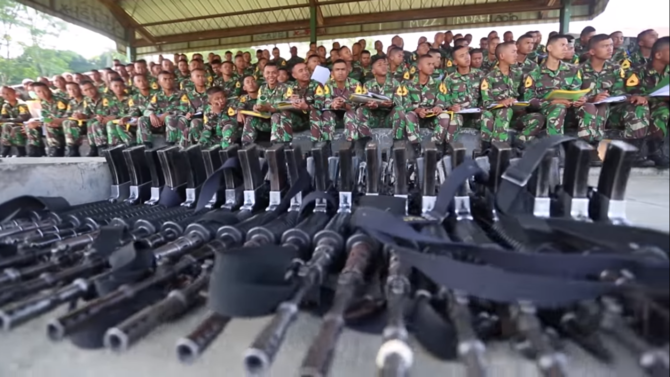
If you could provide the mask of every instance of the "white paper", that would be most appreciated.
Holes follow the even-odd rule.
[[[330,70],[324,67],[320,66],[316,66],[311,78],[313,80],[317,81],[323,85],[325,85],[328,80],[330,77]]]
[[[666,97],[670,96],[670,85],[667,85],[662,88],[650,94],[651,97]]]
[[[481,113],[481,109],[477,108],[471,108],[469,109],[462,109],[459,111],[455,113],[459,114],[472,114]]]
[[[592,103],[596,105],[600,104],[613,103],[618,103],[623,102],[628,98],[625,96],[616,96],[614,97],[609,97],[603,100],[596,102]]]

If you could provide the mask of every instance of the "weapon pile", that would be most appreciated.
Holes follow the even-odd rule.
[[[641,369],[653,376],[668,376],[668,255],[670,248],[668,234],[631,226],[625,219],[625,190],[636,149],[620,141],[610,143],[596,188],[588,185],[591,145],[568,137],[547,137],[529,145],[520,159],[507,144],[494,143],[488,153],[470,160],[461,144],[453,144],[446,153],[428,143],[420,156],[407,144],[397,140],[390,151],[381,151],[374,142],[367,143],[363,155],[355,153],[354,143],[346,142],[334,154],[328,143],[318,143],[306,154],[291,145],[278,144],[262,151],[256,146],[220,148],[112,148],[104,152],[114,180],[109,200],[74,206],[59,198],[20,197],[0,205],[0,323],[5,332],[68,303],[69,311],[48,321],[47,334],[53,342],[67,338],[80,347],[124,351],[162,324],[167,323],[204,304],[211,312],[193,331],[175,343],[179,361],[193,363],[224,330],[231,318],[272,316],[243,356],[248,375],[266,375],[300,309],[323,315],[323,321],[300,366],[300,376],[328,376],[342,329],[366,323],[378,328],[382,342],[375,362],[382,376],[408,376],[414,366],[410,334],[426,350],[442,360],[461,360],[469,376],[489,375],[485,343],[509,339],[521,356],[535,361],[542,375],[568,376],[567,360],[561,351],[568,339],[605,364],[612,360],[609,343],[616,339],[638,358]],[[565,161],[559,161],[557,148],[564,148]]]

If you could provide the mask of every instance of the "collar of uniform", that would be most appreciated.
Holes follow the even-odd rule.
[[[84,97],[85,101],[89,102],[95,105],[99,104],[102,100],[103,98],[104,97],[100,95],[96,98],[98,99],[93,99],[89,97],[88,96]]]
[[[423,85],[420,83],[420,74],[416,74],[412,79],[412,83],[418,86],[419,86]],[[429,75],[427,83],[424,85],[428,85],[433,84],[434,80],[431,75],[430,77]]]
[[[559,65],[557,70],[553,71],[546,66],[546,61],[542,64],[541,73],[544,74],[548,74],[553,77],[555,77],[558,73],[562,71],[569,70],[569,68],[565,62],[561,61],[559,61]]]

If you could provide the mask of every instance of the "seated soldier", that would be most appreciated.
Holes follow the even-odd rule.
[[[175,76],[175,80],[179,87],[181,88],[181,84],[186,80],[187,80],[191,77],[190,73],[189,64],[186,59],[182,59],[178,61],[176,74]],[[197,67],[193,67],[194,69]]]
[[[447,92],[446,103],[447,110],[451,112],[448,128],[441,128],[435,131],[433,138],[435,142],[440,144],[453,142],[456,134],[467,123],[477,129],[484,129],[483,122],[481,114],[457,114],[461,110],[481,107],[480,90],[481,81],[484,75],[483,71],[471,68],[470,65],[470,56],[469,49],[464,46],[456,46],[452,52],[453,60],[456,66],[456,71],[450,74],[444,79],[444,84]]]
[[[277,81],[282,84],[286,84],[291,78],[288,67],[280,67],[278,70]],[[263,79],[263,84],[259,83],[259,86],[264,84],[264,77]]]
[[[550,38],[547,43],[547,57],[544,63],[524,77],[524,99],[530,102],[532,108],[538,109],[546,117],[547,125],[547,135],[562,135],[564,131],[564,125],[569,109],[578,109],[583,106],[587,106],[587,111],[592,113],[596,111],[593,104],[586,102],[587,98],[585,96],[576,101],[561,99],[546,100],[546,97],[555,90],[576,91],[580,90],[582,85],[582,75],[580,67],[562,61],[568,48],[568,39],[563,35],[557,35]],[[538,131],[533,129],[534,125],[528,124],[524,130],[523,135],[536,135]],[[586,126],[590,128],[591,124]]]
[[[52,91],[55,97],[64,101],[67,102],[69,99],[66,86],[66,82],[61,75],[57,75],[52,78],[54,88]]]
[[[206,86],[210,86],[213,80],[213,76],[210,75],[209,72],[204,66],[201,61],[193,59],[189,64],[189,77],[182,79],[179,83],[179,89],[183,91],[187,91],[192,89],[196,86],[191,80],[190,72],[197,69],[201,69],[205,70],[206,74]]]
[[[311,74],[315,71],[316,67],[321,65],[321,61],[318,55],[310,55],[307,59],[305,63],[307,66],[310,73]],[[287,69],[287,74],[290,73]]]
[[[362,150],[367,142],[372,136],[371,129],[382,128],[391,128],[393,139],[404,139],[405,120],[404,101],[407,95],[407,89],[396,80],[388,74],[388,64],[386,58],[378,55],[372,58],[372,72],[375,78],[366,82],[364,86],[366,92],[372,93],[384,96],[391,100],[382,102],[371,101],[362,106],[358,107],[356,114],[357,116],[356,132],[346,133],[347,140],[360,140],[361,142],[357,144],[357,148]]]
[[[182,91],[175,90],[173,73],[164,71],[159,74],[159,84],[162,90],[153,95],[148,106],[143,115],[138,121],[137,144],[146,144],[149,148],[153,147],[152,138],[152,134],[157,133],[165,133],[166,137],[166,141],[168,145],[174,145],[179,142],[188,129],[189,121],[185,116],[188,112],[189,104],[187,95]]]
[[[348,72],[346,62],[340,59],[334,62],[331,77],[324,86],[324,111],[322,116],[323,122],[323,132],[327,135],[332,135],[337,126],[344,126],[346,138],[351,141],[351,134],[356,132],[356,105],[348,100],[352,94],[363,94],[366,92],[360,82],[347,76]]]
[[[258,86],[262,85],[264,84],[264,80],[263,76],[264,68],[268,62],[266,59],[262,58],[261,57],[255,67],[254,75],[253,76]],[[283,68],[286,69],[285,65]],[[242,85],[244,86],[244,82]]]
[[[612,61],[618,64],[629,58],[630,54],[625,46],[623,46],[624,42],[624,37],[623,32],[619,31],[615,31],[608,36],[613,40],[614,46],[614,51]]]
[[[42,132],[42,124],[44,124],[46,129],[46,140],[49,151],[49,157],[59,157],[64,155],[64,140],[62,127],[62,123],[65,119],[65,112],[67,108],[67,104],[61,100],[56,99],[47,85],[40,82],[36,82],[32,84],[32,88],[40,102],[41,107],[40,116],[41,120],[30,121],[25,123],[25,131],[29,148],[28,153],[28,157],[38,157],[43,155]]]
[[[126,116],[130,111],[129,102],[130,98],[126,89],[124,81],[119,77],[110,80],[110,84],[111,94],[106,97],[103,101],[103,105],[108,115],[103,118],[101,125],[103,121],[105,125],[106,140],[101,138],[100,142],[112,146],[122,143],[117,132],[117,125],[119,120]]]
[[[519,86],[518,95],[522,97],[525,90],[523,83],[523,78],[538,67],[538,65],[534,60],[529,57],[535,47],[534,42],[534,36],[529,34],[524,34],[516,41],[517,59],[516,63],[511,67],[513,67],[512,71],[514,75],[514,82]]]
[[[256,139],[258,131],[265,132],[271,132],[271,138],[279,142],[283,141],[283,134],[277,134],[273,131],[278,129],[280,119],[280,115],[279,111],[276,107],[279,102],[283,101],[286,89],[286,84],[278,83],[278,77],[279,73],[277,65],[273,63],[267,63],[264,69],[263,75],[266,83],[258,89],[258,99],[256,104],[252,108],[253,111],[264,113],[269,113],[272,117],[270,121],[260,118],[249,119],[249,117],[245,117],[243,130],[242,141],[243,144],[253,143]]]
[[[474,49],[470,51],[471,61],[471,67],[476,69],[480,69],[482,68],[483,60],[484,55],[481,49]]]
[[[220,74],[213,79],[212,86],[219,86],[223,89],[229,106],[234,107],[237,100],[241,93],[241,77],[236,74],[234,70],[235,66],[230,62],[225,62],[221,63]],[[217,61],[213,61],[213,66],[215,65]]]
[[[424,55],[419,57],[418,74],[412,79],[403,83],[403,93],[407,90],[407,98],[404,103],[406,113],[405,136],[412,144],[415,144],[415,149],[419,149],[421,140],[420,128],[425,127],[433,130],[435,135],[443,135],[449,124],[449,116],[445,111],[447,90],[444,84],[433,79],[432,76],[434,69],[433,63],[434,59],[431,55]],[[434,135],[433,140],[438,143],[443,140],[436,140]]]
[[[87,157],[94,157],[99,155],[99,149],[107,147],[106,119],[109,115],[109,108],[104,105],[109,103],[108,96],[102,96],[95,86],[91,81],[86,81],[80,84],[83,93],[85,97],[83,115],[87,120],[87,137],[90,148]]]
[[[433,77],[439,77],[440,75],[444,75],[442,78],[456,71],[456,65],[453,59],[453,48],[450,54],[450,57],[444,59],[444,63],[443,65],[444,69],[439,72],[439,74],[434,74]],[[468,43],[466,39],[462,38],[454,39],[454,49],[457,47],[468,47]],[[439,53],[441,50],[435,50]],[[431,51],[431,55],[435,56]],[[436,68],[438,67],[436,64]]]
[[[238,125],[242,126],[242,142],[244,145],[255,142],[258,131],[270,133],[271,129],[271,123],[269,118],[259,117],[240,113],[240,111],[256,111],[259,95],[259,86],[254,77],[252,76],[248,76],[244,78],[243,90],[246,92],[239,100],[237,106],[237,121]]]
[[[428,54],[431,49],[430,44],[426,42],[418,44],[416,52],[414,53],[412,61],[409,68],[410,76],[414,76],[418,70],[418,57]]]
[[[488,53],[484,57],[482,65],[482,69],[486,72],[490,72],[496,64],[497,60],[495,54],[496,49],[498,45],[501,42],[499,37],[491,37],[488,41]]]
[[[360,56],[360,61],[355,61],[353,64],[353,70],[350,76],[356,79],[363,84],[363,83],[374,78],[374,76],[371,71],[371,55],[369,51],[363,50]]]
[[[449,67],[450,71],[453,67],[453,63],[451,59],[447,59],[443,63],[441,51],[437,49],[429,49],[428,55],[432,57],[433,61],[434,71],[431,77],[435,80],[441,82],[444,78]],[[415,73],[412,77],[416,75]]]
[[[86,100],[78,84],[72,82],[67,84],[67,89],[69,100],[65,115],[68,119],[63,122],[63,128],[66,144],[66,157],[80,157],[79,150],[86,132],[86,117],[84,114]]]
[[[482,80],[480,88],[483,110],[482,118],[484,122],[481,131],[482,149],[487,150],[491,141],[507,141],[509,137],[508,132],[515,113],[513,106],[519,96],[518,90],[519,86],[515,79],[518,75],[515,72],[518,59],[516,46],[512,41],[496,45],[496,59],[498,63]],[[541,130],[544,123],[544,116],[539,113],[533,113],[525,114],[525,111],[517,110],[517,128],[530,130],[534,133],[522,133],[519,137],[519,141],[527,141],[531,139]]]
[[[568,48],[566,53],[563,59],[564,62],[572,64],[580,64],[580,60],[582,56],[581,54],[577,54],[575,50],[575,46],[574,44],[575,38],[571,36],[568,36]],[[588,57],[584,55],[584,59],[588,59]]]
[[[322,121],[321,117],[324,104],[324,89],[322,84],[310,78],[311,75],[305,63],[299,63],[293,67],[292,75],[296,81],[287,83],[283,100],[291,103],[292,108],[281,111],[272,115],[272,128],[271,141],[276,142],[290,142],[293,137],[293,133],[307,130],[311,130],[311,140],[314,142],[332,140],[332,134],[326,134],[322,128]]]
[[[215,86],[207,90],[208,103],[205,107],[201,129],[191,128],[189,135],[192,142],[196,142],[204,147],[220,144],[221,148],[226,148],[235,142],[239,139],[239,130],[235,121],[231,116],[235,115],[234,109],[228,106],[223,88]]]
[[[128,112],[116,122],[116,133],[120,142],[128,146],[134,145],[137,138],[136,133],[138,124],[138,120],[147,109],[153,96],[157,92],[150,90],[149,82],[145,76],[141,75],[134,75],[133,80],[135,88],[128,101]]]
[[[402,48],[396,47],[392,47],[389,52],[387,58],[389,65],[389,74],[392,78],[396,80],[402,84],[404,84],[404,81],[411,79],[411,74],[407,67],[405,60],[404,52]]]
[[[670,164],[668,155],[663,151],[663,144],[667,137],[667,129],[670,116],[670,101],[668,96],[654,97],[649,96],[670,74],[670,37],[664,37],[657,40],[654,44],[651,51],[651,61],[647,64],[632,69],[627,72],[625,83],[625,90],[630,97],[629,103],[625,108],[624,122],[631,119],[634,126],[627,126],[625,136],[631,137],[647,134],[648,158],[659,168],[667,169]]]
[[[6,157],[10,156],[12,146],[16,147],[17,157],[22,157],[26,155],[26,151],[25,147],[26,143],[24,127],[23,123],[30,119],[30,112],[28,106],[22,101],[17,98],[16,91],[12,88],[7,86],[3,86],[1,92],[2,98],[4,98],[0,112],[0,121],[1,125],[0,140],[0,157]]]
[[[650,63],[653,58],[651,55],[652,48],[659,37],[658,33],[652,29],[647,29],[638,34],[637,39],[638,48],[629,55],[631,56],[620,64],[626,69],[633,67]]]
[[[186,116],[190,121],[190,128],[196,130],[195,133],[199,135],[203,127],[203,121],[204,109],[208,102],[206,82],[206,70],[197,68],[191,71],[191,82],[195,83],[192,89],[184,91],[188,99],[189,107]],[[185,147],[190,143],[194,143],[198,140],[192,140],[191,136],[191,131],[189,130],[180,141],[180,146]]]

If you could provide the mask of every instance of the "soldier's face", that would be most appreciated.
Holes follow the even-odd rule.
[[[178,67],[179,71],[183,73],[188,71],[188,67],[189,68],[187,63],[183,61],[181,61],[178,63]]]
[[[75,74],[73,77],[73,81],[76,83],[80,83],[82,81],[83,77],[81,74]]]
[[[245,68],[246,64],[243,57],[242,56],[235,58],[235,64],[238,70],[241,69]]]
[[[508,45],[510,46],[506,46],[501,55],[501,60],[502,60],[508,64],[511,65],[515,64],[517,60],[517,47],[514,45]]]
[[[376,41],[375,44],[375,50],[380,51],[384,50],[383,49],[383,45],[381,41]]]
[[[134,66],[126,66],[125,68],[126,72],[130,75],[133,75],[135,72]]]
[[[491,55],[495,54],[495,51],[500,42],[501,41],[497,38],[492,38],[494,39],[490,39],[488,45],[488,50]]]
[[[69,85],[67,85],[67,89],[68,97],[71,98],[76,98],[81,97],[81,90],[79,86],[80,85],[71,84]]]
[[[220,73],[222,73],[222,65],[220,64],[212,64],[211,67],[214,74],[217,75]]]
[[[140,75],[146,75],[147,71],[147,68],[145,64],[139,63],[135,63],[134,68],[135,73],[136,73]]]
[[[319,46],[316,51],[317,51],[318,56],[325,58],[326,54],[326,50],[325,47],[321,46]],[[331,51],[331,55],[332,57],[332,53]]]
[[[321,63],[320,62],[318,58],[312,58],[308,60],[307,65],[308,63],[308,68],[313,72],[316,67],[317,66]]]
[[[84,95],[92,99],[97,98],[98,94],[97,88],[94,85],[90,84],[86,84],[82,86],[82,90]]]
[[[68,82],[72,82],[73,78],[72,75],[63,75],[63,76],[67,83]]]
[[[420,72],[424,73],[424,74],[429,76],[433,74],[435,69],[434,64],[434,62],[432,58],[424,58],[420,60],[418,65]]]
[[[353,57],[352,58],[352,53],[350,49],[346,47],[343,47],[339,52],[339,58],[344,60],[347,61],[351,61]]]
[[[643,47],[648,48],[652,48],[654,44],[658,39],[658,33],[654,31],[647,33],[638,43]]]
[[[333,79],[337,82],[342,82],[346,80],[348,74],[348,70],[346,66],[346,64],[340,63],[333,65],[332,75]]]
[[[401,37],[393,37],[392,42],[392,44],[398,47],[402,47]]]
[[[205,85],[206,81],[206,77],[204,71],[200,70],[197,70],[191,73],[191,79],[193,83],[200,87]]]
[[[170,90],[174,88],[174,78],[172,75],[168,74],[162,74],[164,75],[160,75],[158,80],[160,85],[162,89],[166,90]]]
[[[361,55],[360,61],[362,65],[362,66],[367,67],[369,66],[371,59],[371,58],[370,54],[366,53],[365,53]]]
[[[453,40],[453,33],[449,32],[448,32],[446,33],[445,34],[445,43],[450,44]]]
[[[51,92],[48,88],[41,86],[36,86],[35,88],[34,86],[34,91],[37,96],[40,100],[48,100],[52,98]],[[88,85],[91,86],[93,85]]]
[[[441,54],[437,53],[433,53],[429,55],[433,58],[433,65],[434,69],[442,66],[442,63]]]
[[[99,82],[101,79],[101,74],[98,72],[93,72],[91,76],[91,77],[95,82]]]
[[[353,54],[356,55],[360,55],[360,53],[362,50],[360,44],[354,44],[353,47]]]
[[[223,92],[218,92],[208,96],[208,101],[210,105],[215,106],[222,108],[225,107],[226,101],[227,103],[226,98]]]
[[[487,39],[483,39],[481,40],[480,41],[480,49],[484,50],[482,51],[487,51],[488,49],[488,41]]]
[[[404,60],[404,54],[401,52],[403,51],[396,51],[392,53],[390,59],[393,64],[398,65],[402,64]]]
[[[275,66],[266,66],[263,72],[263,76],[266,82],[272,86],[273,86],[277,83],[278,71],[277,67]]]
[[[232,61],[232,53],[226,53],[225,56],[225,60],[228,61]]]
[[[259,70],[261,70],[262,71],[267,64],[267,61],[264,59],[263,59],[258,62]]]
[[[161,66],[160,65],[156,65],[152,67],[152,72],[154,76],[158,76],[161,70]]]
[[[444,41],[444,33],[441,33],[439,32],[435,34],[434,38],[434,42],[438,44],[442,44]]]
[[[614,50],[614,43],[612,39],[610,39],[603,41],[599,42],[594,48],[590,49],[590,54],[598,59],[603,60],[608,60],[612,58]]]
[[[278,72],[277,81],[280,83],[285,83],[289,80],[289,76],[288,71],[284,70],[279,70]]]
[[[270,54],[269,50],[263,50],[263,57],[269,60],[270,58]]]
[[[510,32],[506,32],[504,35],[504,41],[506,42],[510,42],[514,40],[513,34]]]
[[[220,68],[220,70],[223,74],[227,76],[232,75],[233,71],[233,65],[231,64],[223,64]]]
[[[419,56],[427,54],[429,50],[429,46],[425,43],[424,43],[420,45],[419,44],[417,51],[417,52]]]
[[[244,53],[243,56],[244,60],[246,63],[250,63],[251,61],[251,54],[247,52],[248,53]]]
[[[666,65],[670,64],[670,47],[666,45],[666,46],[658,51],[655,58],[658,59]]]
[[[258,85],[253,77],[249,76],[246,76],[244,80],[243,89],[248,93],[253,93],[257,92],[258,88]]]
[[[278,59],[280,57],[280,53],[279,49],[276,49],[276,48],[272,50],[272,56],[276,59]]]
[[[333,46],[333,49],[339,49],[341,46],[339,42],[334,42],[332,46]]]
[[[476,53],[471,55],[471,67],[473,68],[477,68],[477,69],[481,68],[481,67],[483,63],[483,54],[481,53]]]
[[[376,76],[386,76],[388,72],[388,63],[385,59],[381,59],[377,61],[376,61],[372,67],[372,73]]]
[[[115,81],[115,82],[112,83],[111,88],[112,91],[115,95],[120,96],[124,95],[125,93],[125,85],[123,85],[123,83]]]
[[[468,43],[469,46],[472,42],[473,37],[472,34],[466,34],[464,38],[465,38]]]
[[[595,35],[595,32],[590,32],[592,33],[588,33],[582,37],[581,38],[583,43],[585,44],[589,42],[591,38]]]
[[[13,102],[15,101],[16,97],[15,91],[13,89],[9,88],[3,88],[1,92],[3,98],[8,101]]]
[[[56,87],[62,90],[65,89],[66,81],[60,76],[58,76],[54,78],[54,83]]]
[[[563,60],[568,52],[568,43],[566,38],[560,38],[562,39],[555,40],[552,44],[547,47],[547,52],[554,58],[558,60]]]
[[[528,55],[529,54],[533,51],[534,47],[534,40],[529,38],[524,38],[526,39],[523,39],[517,43],[518,52],[522,54]]]
[[[470,66],[471,62],[471,58],[469,52],[467,48],[462,48],[454,53],[454,59],[457,65],[464,68]]]
[[[164,60],[161,65],[163,70],[165,70],[169,72],[172,72],[174,69],[173,64],[172,62],[168,60]]]
[[[293,74],[293,76],[297,81],[306,82],[310,80],[310,72],[305,64],[299,64],[295,66],[294,66],[292,74]]]
[[[623,45],[624,41],[624,37],[622,33],[614,33],[612,36],[613,44],[615,48],[617,48]]]
[[[330,57],[332,61],[340,59],[338,51],[334,50],[333,49],[330,53]]]
[[[418,41],[418,44],[426,43],[427,41],[427,37],[423,36],[421,36]]]
[[[148,89],[149,87],[148,81],[145,76],[141,75],[136,75],[133,80],[134,84],[135,87],[143,91]]]
[[[297,53],[297,48],[295,47],[291,47],[290,50],[290,52],[292,56],[296,56],[298,52]]]

